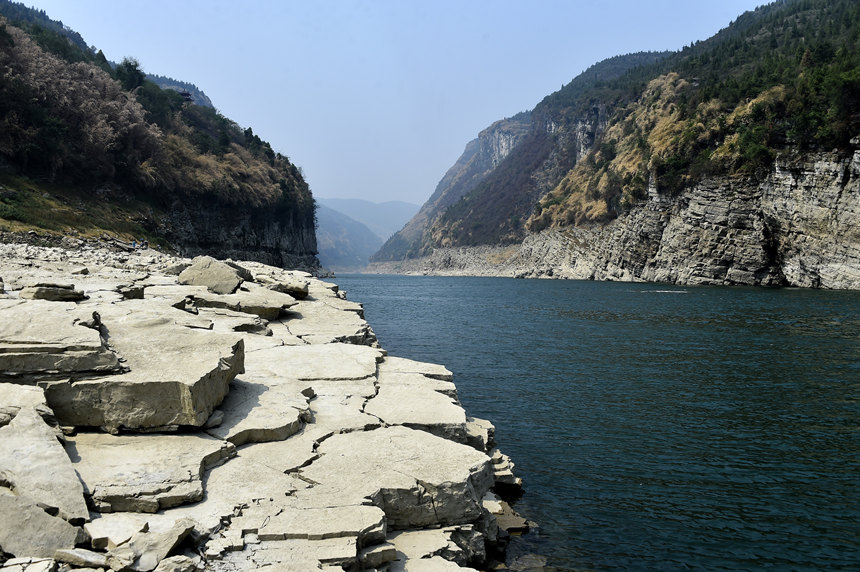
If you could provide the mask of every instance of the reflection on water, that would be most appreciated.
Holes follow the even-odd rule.
[[[601,283],[468,278],[348,276],[337,279],[353,300],[360,301],[383,346],[394,355],[444,363],[454,372],[461,399],[470,413],[494,421],[500,446],[515,459],[527,490],[517,508],[541,527],[512,545],[511,558],[527,562],[531,552],[547,558],[547,570],[626,569],[851,569],[860,561],[860,293],[736,288],[705,288]]]

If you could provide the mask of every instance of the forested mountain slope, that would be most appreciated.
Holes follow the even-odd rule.
[[[144,238],[190,255],[204,252],[283,265],[315,266],[314,200],[298,168],[249,129],[243,129],[213,109],[188,102],[175,90],[163,90],[147,79],[139,63],[129,58],[113,68],[101,52],[95,52],[59,23],[60,29],[42,26],[44,17],[16,20],[0,19],[0,201],[0,225],[7,231],[42,229],[50,232],[95,235],[107,231],[125,238]],[[4,10],[17,5],[4,1]]]
[[[860,4],[847,0],[783,0],[746,13],[715,36],[653,61],[631,66],[610,77],[586,81],[585,74],[542,101],[531,113],[532,128],[495,169],[426,228],[419,248],[412,248],[413,257],[423,255],[430,271],[450,263],[468,273],[469,263],[450,254],[454,248],[538,244],[537,233],[566,238],[542,255],[520,251],[519,274],[550,272],[575,265],[577,277],[716,282],[850,286],[853,279],[821,278],[820,268],[800,272],[805,278],[792,279],[784,266],[794,256],[804,257],[804,244],[845,241],[835,267],[853,277],[860,232],[851,217],[858,193],[857,160],[852,138],[860,134]],[[657,264],[671,236],[686,243],[689,261],[673,256],[674,264],[699,268],[674,273],[670,266],[649,275],[648,264]],[[740,265],[743,271],[728,271],[739,263],[723,250],[732,231],[745,226],[755,231],[734,246],[749,254]],[[687,239],[666,232],[675,217],[697,203],[697,217],[685,221]],[[626,248],[640,253],[628,260],[605,241],[619,240],[622,226]],[[629,226],[646,212],[662,213],[645,226]],[[814,259],[825,265],[828,248],[815,246]],[[724,234],[701,241],[708,228],[724,227]],[[823,211],[813,213],[797,200],[815,200]],[[449,263],[439,262],[443,251]],[[561,257],[556,264],[546,258]]]

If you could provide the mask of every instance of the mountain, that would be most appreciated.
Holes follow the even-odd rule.
[[[318,198],[317,202],[340,212],[361,223],[367,227],[383,241],[387,239],[396,232],[418,212],[419,205],[401,201],[388,201],[379,203],[358,199],[324,198]]]
[[[472,142],[419,213],[373,257],[377,269],[450,273],[488,273],[696,283],[789,284],[834,287],[860,287],[860,232],[857,228],[860,126],[860,5],[851,0],[782,0],[746,13],[712,37],[673,53],[624,55],[601,62],[540,102],[490,169],[471,169]],[[493,125],[477,139],[485,147],[493,138]],[[459,176],[471,183],[454,190]]]
[[[127,240],[145,238],[151,243],[190,256],[205,253],[216,256],[258,260],[280,266],[317,267],[313,197],[297,166],[253,133],[251,127],[243,129],[214,109],[189,102],[179,93],[148,81],[138,62],[129,58],[113,67],[101,52],[88,47],[79,35],[41,13],[4,0],[0,2],[0,52],[0,230],[15,232],[38,230],[54,235],[100,236],[106,232]]]
[[[338,272],[353,272],[362,270],[367,264],[370,257],[382,244],[382,239],[364,224],[346,215],[323,204],[319,204],[317,210],[317,242],[319,250],[318,256],[323,267]]]

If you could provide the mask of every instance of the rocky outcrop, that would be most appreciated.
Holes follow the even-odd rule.
[[[0,271],[6,280],[0,318],[0,570],[239,571],[263,568],[303,571],[328,567],[379,570],[456,569],[487,566],[487,547],[505,544],[494,515],[506,515],[493,493],[516,483],[509,460],[494,448],[492,424],[466,416],[447,368],[386,355],[364,319],[362,305],[346,300],[335,284],[255,262],[174,259],[149,250],[118,254],[94,249],[74,251],[0,244]],[[71,275],[83,297],[76,302],[21,298],[22,289],[34,282],[64,284]],[[215,302],[230,299],[228,309]]]
[[[438,249],[426,258],[376,266],[372,270],[391,272],[669,282],[680,284],[727,284],[860,289],[860,150],[849,153],[821,153],[800,157],[784,157],[777,161],[771,173],[760,181],[732,178],[710,178],[674,197],[666,197],[652,187],[649,198],[607,225],[587,228],[563,228],[530,235],[518,246]]]

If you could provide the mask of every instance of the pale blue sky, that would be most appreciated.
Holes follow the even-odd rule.
[[[72,28],[116,62],[129,55],[138,59],[145,71],[194,83],[210,97],[218,110],[244,127],[249,127],[301,167],[316,197],[363,198],[376,201],[399,200],[422,204],[471,139],[492,122],[530,108],[592,64],[611,56],[637,51],[676,49],[711,36],[743,12],[765,3],[754,0],[465,1],[266,0],[234,2],[219,0],[22,0]]]

